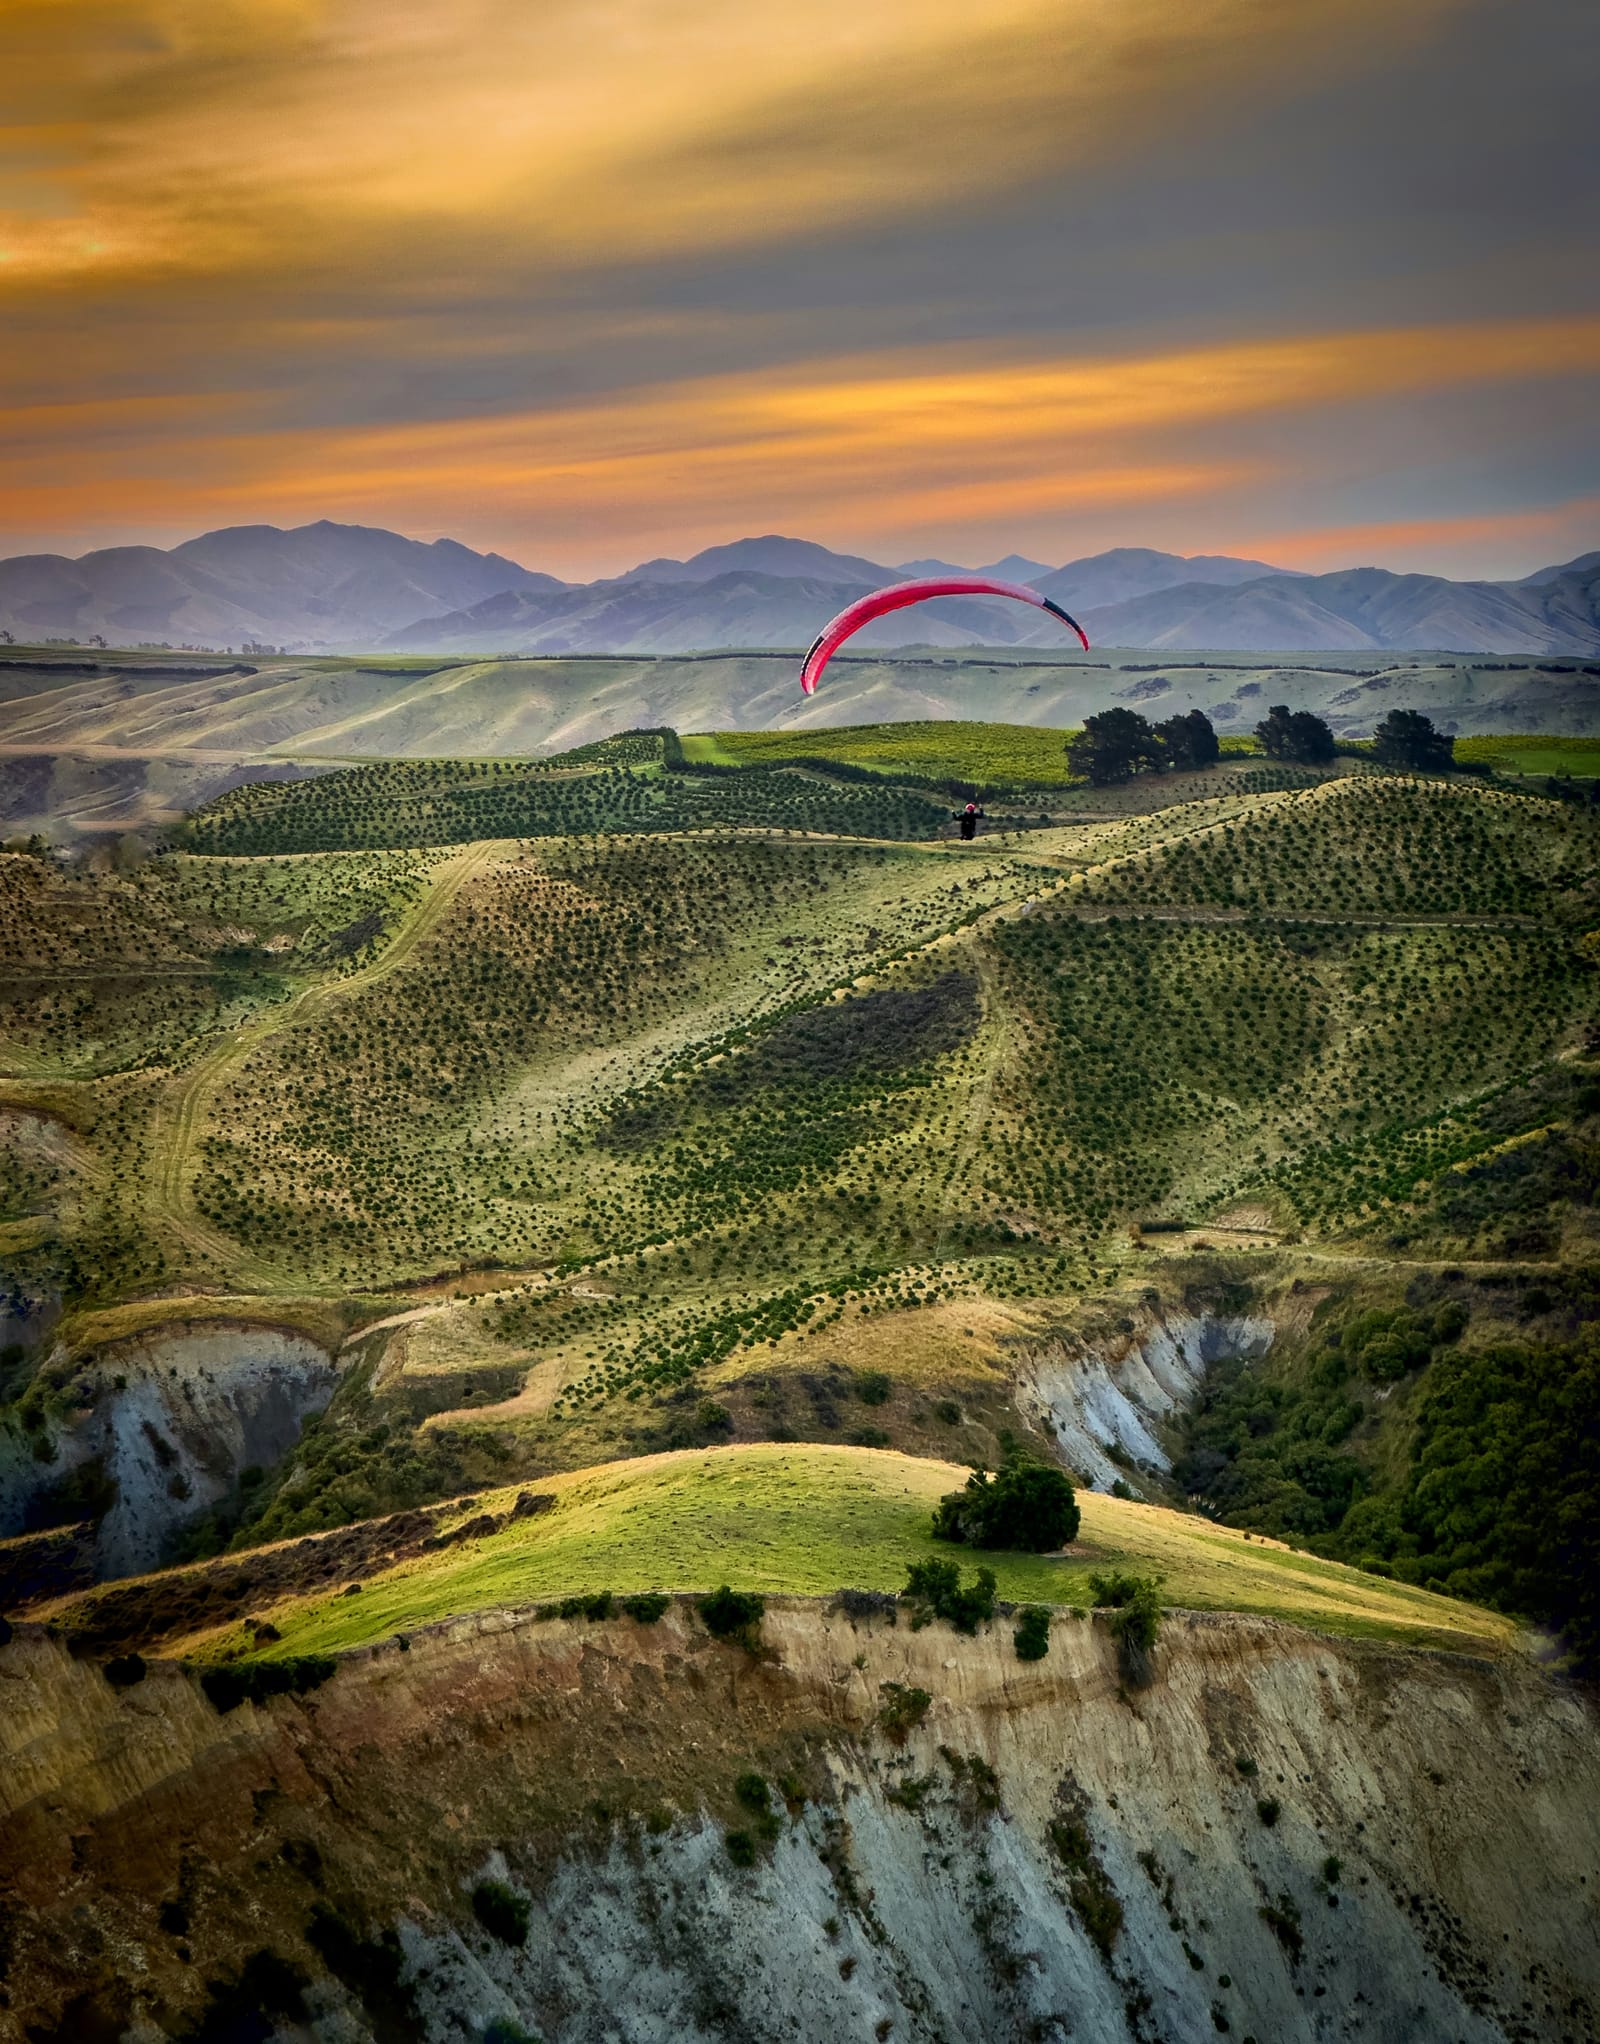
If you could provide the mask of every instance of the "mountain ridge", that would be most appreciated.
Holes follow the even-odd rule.
[[[860,595],[916,573],[972,574],[1027,581],[1077,614],[1097,644],[1158,650],[1320,651],[1409,650],[1590,656],[1600,652],[1600,550],[1507,581],[1464,581],[1366,566],[1313,575],[1246,558],[1119,547],[1050,568],[1017,554],[975,570],[931,558],[889,566],[790,536],[769,533],[706,548],[684,560],[657,557],[615,576],[575,584],[444,537],[427,543],[381,529],[322,521],[292,529],[250,524],[201,534],[168,550],[143,545],[96,550],[75,560],[43,553],[0,560],[0,625],[13,639],[321,652],[632,654],[803,647],[836,611]],[[993,599],[946,598],[871,625],[860,639],[864,650],[913,645],[1054,647],[1060,635],[1053,621]]]

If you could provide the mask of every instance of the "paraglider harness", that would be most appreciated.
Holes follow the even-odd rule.
[[[964,809],[952,813],[959,824],[961,838],[965,841],[972,841],[977,833],[977,825],[980,819],[984,819],[986,813],[975,803],[969,802]]]

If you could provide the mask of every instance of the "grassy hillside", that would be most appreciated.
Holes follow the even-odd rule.
[[[0,1256],[11,1299],[62,1302],[70,1328],[165,1293],[278,1298],[390,1323],[359,1347],[333,1406],[293,1453],[192,1530],[200,1549],[304,1533],[487,1483],[762,1435],[996,1457],[1030,1428],[1015,1395],[1017,1347],[1058,1336],[1081,1301],[1161,1296],[1258,1299],[1288,1244],[1307,1283],[1380,1264],[1403,1303],[1414,1263],[1592,1259],[1596,827],[1585,809],[1471,784],[1416,783],[1359,765],[1277,786],[1261,762],[1104,792],[1075,819],[963,843],[931,836],[948,805],[919,790],[767,764],[670,772],[667,740],[642,732],[546,764],[392,763],[227,797],[195,818],[192,851],[63,868],[43,857],[0,860],[10,1004],[0,1010]],[[71,1424],[100,1394],[71,1336],[46,1362],[18,1350],[2,1425]],[[1342,1499],[1406,1493],[1411,1390],[1373,1398],[1373,1445]],[[1343,1527],[1283,1514],[1286,1488],[1216,1505],[1317,1540]],[[1405,1563],[1403,1528],[1340,1552]]]
[[[1167,1601],[1187,1607],[1254,1611],[1357,1636],[1484,1648],[1509,1641],[1511,1627],[1489,1614],[1163,1509],[1097,1496],[1085,1497],[1083,1530],[1071,1556],[969,1555],[934,1542],[928,1531],[933,1504],[968,1473],[948,1463],[848,1447],[757,1447],[662,1455],[575,1472],[540,1486],[556,1499],[554,1509],[365,1579],[358,1599],[341,1594],[291,1599],[262,1612],[282,1635],[271,1655],[346,1650],[453,1614],[598,1590],[709,1589],[724,1581],[772,1593],[828,1594],[842,1586],[900,1590],[909,1563],[938,1555],[993,1566],[1003,1598],[1087,1607],[1093,1601],[1087,1578],[1097,1568],[1131,1568],[1159,1573]],[[481,1495],[458,1518],[508,1514],[515,1491]],[[242,1628],[208,1642],[212,1653],[250,1644]]]
[[[355,660],[267,657],[223,664],[163,656],[18,648],[0,657],[0,757],[80,754],[160,763],[167,794],[182,792],[174,762],[528,756],[552,753],[642,724],[693,732],[785,732],[813,736],[831,727],[967,719],[1061,731],[1120,701],[1159,717],[1202,708],[1224,734],[1247,735],[1270,702],[1327,715],[1341,735],[1364,736],[1390,708],[1415,708],[1465,736],[1510,731],[1583,734],[1592,725],[1593,663],[1385,654],[1294,656],[1098,651],[1037,657],[994,651],[839,655],[816,699],[799,694],[797,657],[740,652],[707,656]]]
[[[656,752],[656,760],[591,766],[584,761],[514,766],[496,762],[389,763],[292,783],[254,783],[201,808],[188,827],[188,841],[199,851],[236,854],[458,843],[489,837],[551,838],[596,833],[673,833],[705,828],[797,829],[823,833],[905,839],[933,836],[948,819],[948,806],[918,791],[885,785],[849,784],[799,771],[753,772],[723,780],[661,770],[661,740],[642,738],[632,743],[634,753]],[[626,741],[609,741],[606,752],[623,751]]]
[[[791,731],[711,733],[683,739],[687,758],[731,765],[766,766],[813,758],[836,760],[885,774],[906,773],[939,778],[954,777],[985,783],[1027,782],[1057,786],[1069,779],[1063,754],[1068,730],[956,721],[937,721]]]

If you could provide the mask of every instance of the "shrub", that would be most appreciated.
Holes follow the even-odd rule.
[[[858,1373],[855,1380],[855,1391],[862,1403],[872,1406],[881,1406],[887,1402],[891,1393],[891,1380],[886,1372],[879,1370],[866,1370]]]
[[[195,2027],[184,2033],[200,2039],[268,2037],[278,2032],[278,2017],[297,2025],[307,2017],[303,1991],[309,1983],[304,1970],[269,1950],[259,1949],[246,1957],[236,1980],[207,1980],[208,1999]]]
[[[883,1617],[892,1625],[897,1622],[897,1600],[892,1592],[846,1588],[837,1591],[830,1608],[844,1613],[853,1623]]]
[[[561,1600],[555,1607],[555,1615],[564,1618],[583,1618],[593,1621],[600,1621],[610,1616],[613,1602],[613,1594],[608,1590],[602,1592],[576,1594]]]
[[[956,1630],[970,1635],[976,1632],[978,1624],[994,1616],[996,1578],[991,1570],[978,1568],[972,1586],[961,1585],[959,1564],[938,1560],[929,1560],[909,1565],[907,1583],[900,1596],[912,1609],[912,1629],[919,1629],[936,1617],[946,1619]]]
[[[1276,1826],[1281,1813],[1281,1806],[1278,1800],[1272,1797],[1258,1798],[1256,1807],[1259,1819],[1263,1826],[1269,1828]]]
[[[1098,1607],[1110,1607],[1114,1614],[1110,1622],[1113,1638],[1141,1652],[1148,1652],[1154,1645],[1158,1634],[1161,1612],[1158,1579],[1118,1571],[1090,1574],[1089,1585]]]
[[[1300,1912],[1291,1895],[1286,1891],[1280,1893],[1276,1904],[1261,1907],[1257,1913],[1281,1944],[1293,1965],[1297,1963],[1303,1950]]]
[[[931,1693],[919,1687],[902,1685],[895,1682],[880,1683],[880,1693],[885,1700],[880,1710],[878,1723],[895,1746],[903,1746],[910,1732],[923,1722],[931,1705]]]
[[[1050,1615],[1047,1608],[1040,1606],[1030,1606],[1022,1613],[1013,1637],[1018,1659],[1026,1661],[1035,1661],[1047,1656],[1049,1649]]]
[[[729,1857],[735,1866],[746,1869],[754,1865],[758,1856],[756,1840],[747,1829],[730,1829],[725,1835],[725,1846]]]
[[[765,1777],[751,1770],[739,1776],[734,1785],[735,1799],[751,1813],[758,1837],[769,1842],[778,1836],[782,1822],[772,1807],[771,1791]]]
[[[765,1609],[764,1599],[758,1593],[738,1593],[725,1584],[715,1591],[699,1599],[697,1608],[704,1624],[713,1637],[738,1643],[751,1653],[758,1650],[760,1625]]]
[[[708,1397],[700,1401],[696,1410],[696,1426],[701,1432],[729,1435],[734,1431],[734,1421],[728,1408]]]
[[[531,1913],[530,1903],[506,1884],[496,1880],[482,1880],[474,1887],[471,1906],[484,1929],[503,1944],[514,1948],[526,1945]]]
[[[344,1985],[350,1989],[369,2011],[386,2017],[385,2029],[414,2023],[415,2012],[410,1991],[401,1984],[405,1958],[394,1930],[386,1930],[374,1939],[363,1938],[339,1913],[320,1901],[314,1905],[306,1933],[307,1941]]]
[[[670,1606],[671,1598],[667,1593],[655,1592],[629,1594],[620,1600],[621,1608],[626,1615],[641,1625],[650,1625],[658,1622]]]
[[[203,1692],[219,1714],[226,1714],[244,1702],[261,1703],[274,1696],[289,1694],[303,1695],[331,1678],[338,1666],[335,1657],[323,1655],[308,1655],[241,1664],[224,1664],[202,1670],[199,1681]]]
[[[848,1444],[870,1448],[883,1448],[890,1445],[891,1437],[887,1431],[881,1428],[872,1426],[863,1426],[851,1430],[846,1437]]]
[[[935,1418],[943,1424],[950,1425],[960,1424],[961,1418],[961,1409],[957,1401],[947,1398],[935,1401],[931,1409]]]
[[[982,1548],[1040,1552],[1052,1551],[1070,1542],[1079,1530],[1080,1516],[1070,1480],[1057,1468],[1012,1457],[992,1479],[985,1470],[975,1470],[962,1491],[946,1495],[934,1511],[934,1537]]]
[[[758,1814],[767,1814],[770,1808],[770,1788],[764,1776],[752,1771],[738,1777],[734,1785],[734,1793],[737,1800],[747,1808]]]
[[[136,1685],[144,1679],[147,1670],[144,1658],[135,1651],[125,1655],[114,1657],[105,1663],[102,1671],[107,1681],[114,1689],[121,1690]]]

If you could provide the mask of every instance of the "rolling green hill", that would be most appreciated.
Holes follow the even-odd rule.
[[[96,1362],[107,1314],[237,1298],[241,1324],[355,1327],[329,1412],[185,1534],[196,1553],[337,1526],[474,1488],[763,1436],[994,1460],[1016,1444],[1067,1456],[1043,1415],[1038,1358],[1134,1338],[1154,1315],[1267,1316],[1282,1330],[1259,1382],[1280,1385],[1285,1443],[1246,1484],[1205,1463],[1185,1488],[1173,1459],[1223,1451],[1263,1414],[1222,1408],[1223,1448],[1170,1410],[1160,1453],[1118,1448],[1126,1488],[1177,1506],[1201,1496],[1227,1516],[1564,1624],[1573,1615],[1548,1556],[1503,1579],[1394,1518],[1344,1521],[1363,1497],[1404,1515],[1428,1389],[1450,1366],[1425,1343],[1334,1441],[1326,1496],[1289,1451],[1318,1412],[1296,1286],[1316,1289],[1335,1341],[1356,1309],[1397,1309],[1434,1266],[1583,1268],[1592,1258],[1597,827],[1586,809],[1469,782],[1421,782],[1345,761],[1331,778],[1243,760],[1122,790],[1068,790],[972,845],[949,839],[949,797],[917,784],[957,768],[1015,775],[1035,740],[978,727],[844,733],[824,770],[777,746],[718,739],[729,759],[680,762],[669,733],[624,734],[550,762],[398,761],[228,793],[193,816],[183,850],[64,866],[42,854],[0,859],[0,1254],[11,1298],[60,1308],[60,1334],[8,1362],[0,1427],[57,1519],[96,1495],[87,1478],[53,1492],[49,1456],[117,1393]],[[1516,1337],[1482,1295],[1462,1354]],[[1580,1287],[1563,1340],[1588,1323]]]
[[[289,1597],[258,1612],[281,1636],[261,1652],[273,1657],[345,1651],[451,1615],[602,1591],[703,1590],[729,1579],[763,1592],[827,1595],[844,1586],[899,1591],[909,1564],[946,1554],[928,1535],[931,1512],[941,1493],[959,1487],[968,1472],[945,1462],[857,1448],[759,1445],[719,1452],[665,1454],[600,1466],[548,1480],[553,1509],[515,1521],[515,1491],[489,1492],[451,1516],[445,1530],[493,1518],[500,1527],[368,1577],[354,1600],[340,1592]],[[1088,1578],[1096,1570],[1132,1569],[1157,1572],[1171,1601],[1191,1609],[1243,1609],[1357,1637],[1493,1651],[1507,1643],[1513,1630],[1503,1618],[1160,1508],[1089,1496],[1082,1535],[1069,1558],[1009,1554],[991,1556],[1001,1597],[1086,1609],[1092,1601]],[[230,1627],[167,1640],[167,1649],[213,1657],[253,1649],[253,1630]]]

